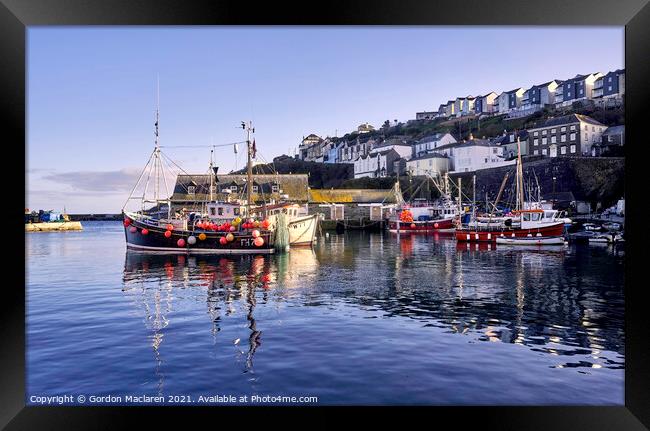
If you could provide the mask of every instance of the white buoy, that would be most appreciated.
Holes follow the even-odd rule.
[[[191,245],[193,245],[195,244],[197,240],[195,236],[189,236],[187,240],[187,243]]]

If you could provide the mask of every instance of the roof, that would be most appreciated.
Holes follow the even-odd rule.
[[[625,125],[618,125],[616,126],[612,126],[607,128],[603,134],[604,135],[614,135],[621,134],[625,133]]]
[[[580,122],[584,122],[590,124],[596,125],[605,126],[605,125],[597,121],[592,118],[585,115],[577,114],[572,114],[563,116],[549,119],[540,125],[527,129],[532,130],[543,128],[568,124],[572,124]]]
[[[432,153],[428,153],[408,160],[408,162],[421,160],[435,158],[448,158],[447,156],[439,153],[434,152]]]
[[[483,98],[488,96],[492,94],[497,95],[497,93],[493,91],[490,92],[480,96],[477,96],[477,98]]]
[[[449,133],[434,133],[434,134],[426,136],[418,140],[417,143],[424,143],[438,141],[444,136],[448,134]]]
[[[279,184],[283,194],[288,194],[290,198],[300,201],[306,201],[308,197],[308,174],[253,174],[253,183],[258,185]],[[186,201],[203,200],[209,197],[209,192],[210,176],[202,174],[200,175],[178,175],[176,181],[172,197],[172,201]],[[222,184],[232,184],[242,188],[246,183],[246,174],[225,174],[223,175],[217,175],[217,195],[221,195],[219,185]],[[195,186],[196,190],[194,195],[189,195],[186,188],[191,185]]]
[[[322,139],[318,136],[314,134],[311,134],[309,135],[305,138],[303,139],[320,139],[318,140]]]
[[[522,90],[524,89],[520,87],[509,91],[507,91],[504,93],[509,94],[515,93],[521,90]]]
[[[489,140],[485,139],[472,139],[462,142],[458,142],[447,144],[437,147],[437,150],[440,150],[450,148],[460,147],[479,146],[494,146]]]
[[[503,145],[516,143],[516,140],[513,142],[510,141],[510,136],[516,134],[513,130],[512,132],[508,132],[504,135],[501,135],[494,138],[491,141],[493,145]],[[515,136],[519,136],[520,141],[527,140],[529,135],[527,130],[519,130]]]
[[[310,202],[319,203],[377,203],[381,202],[388,203],[395,203],[396,201],[394,192],[390,189],[309,189],[309,198]]]

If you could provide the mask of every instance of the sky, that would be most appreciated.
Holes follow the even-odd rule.
[[[26,208],[85,213],[119,213],[154,148],[154,117],[159,93],[161,149],[188,173],[207,173],[211,144],[226,144],[246,140],[240,121],[253,121],[256,145],[261,160],[271,161],[273,157],[294,152],[304,136],[314,132],[320,136],[342,136],[366,121],[378,128],[386,120],[405,122],[415,117],[415,111],[436,110],[440,104],[460,96],[499,92],[598,71],[604,73],[624,67],[624,27],[609,27],[215,27],[29,27],[27,34],[27,89]],[[243,146],[236,157],[231,145],[215,149],[215,162],[221,174],[244,166]]]

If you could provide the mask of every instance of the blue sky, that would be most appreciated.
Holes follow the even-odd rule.
[[[341,136],[365,121],[379,127],[386,119],[404,121],[414,118],[416,111],[437,109],[439,104],[456,97],[526,87],[556,78],[565,79],[580,73],[605,72],[624,67],[624,29],[620,27],[32,27],[28,28],[27,188],[26,206],[32,209],[66,209],[71,213],[118,213],[152,150],[157,76],[160,83],[160,145],[205,145],[243,141],[240,120],[253,120],[258,151],[266,161],[295,149],[304,135]],[[205,173],[209,157],[209,148],[168,149],[167,154],[190,173]],[[236,167],[233,149],[224,147],[215,155],[221,173]],[[241,152],[237,167],[243,167]]]

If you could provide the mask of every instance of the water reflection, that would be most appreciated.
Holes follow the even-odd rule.
[[[212,325],[210,333],[215,343],[227,317],[245,316],[248,337],[232,341],[237,348],[237,361],[242,361],[242,372],[254,375],[254,357],[265,338],[265,331],[283,331],[271,323],[282,319],[282,314],[291,312],[283,305],[334,308],[342,304],[351,305],[354,314],[362,316],[379,312],[383,318],[406,319],[422,323],[420,327],[442,328],[445,333],[469,337],[470,342],[496,342],[520,345],[554,360],[551,366],[559,368],[623,368],[624,339],[623,326],[622,264],[605,251],[562,246],[524,249],[483,244],[459,244],[447,237],[390,236],[386,234],[348,233],[326,237],[313,249],[293,249],[287,254],[267,256],[216,257],[156,256],[127,252],[123,279],[125,293],[132,295],[137,306],[144,311],[148,328],[152,333],[152,348],[158,365],[164,330],[173,320],[173,302],[189,299],[174,292],[179,289],[193,290],[192,299],[205,302]],[[275,305],[278,315],[259,321],[255,308],[259,303]],[[620,265],[615,269],[604,270],[608,265]]]

